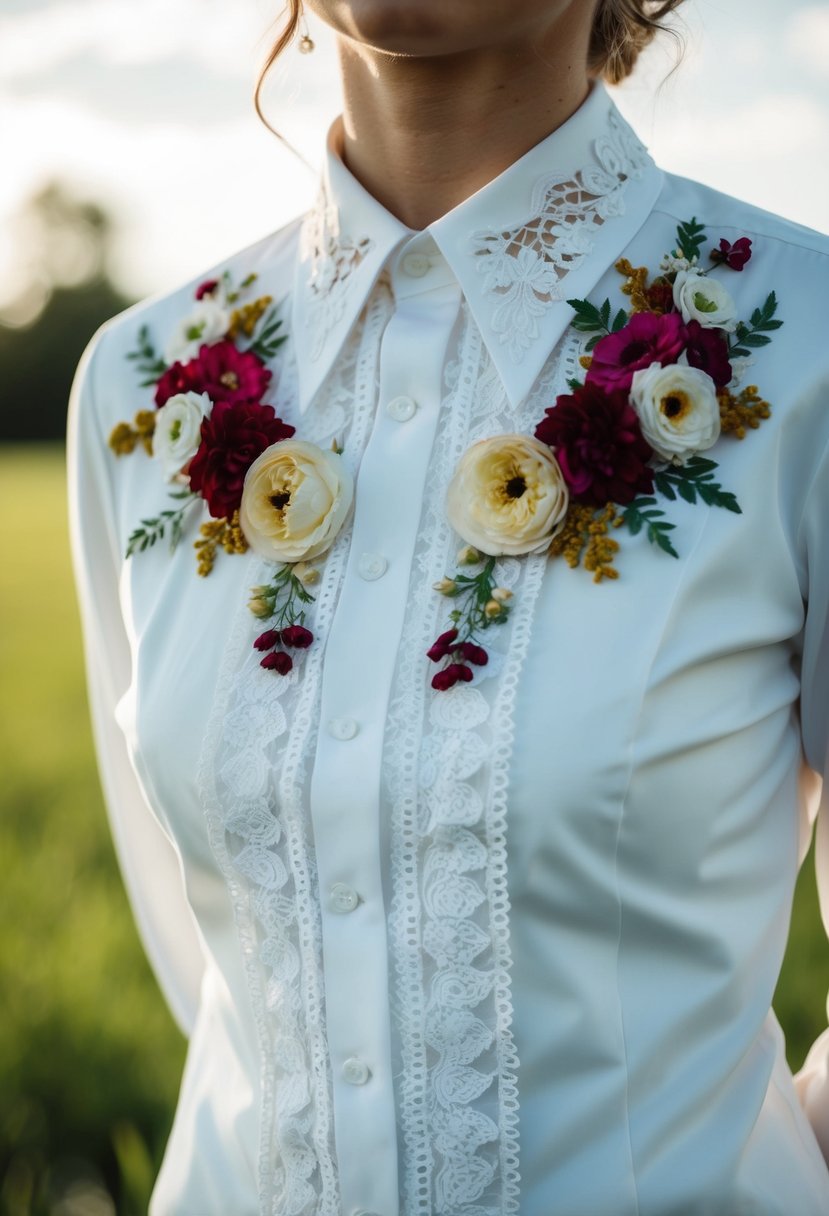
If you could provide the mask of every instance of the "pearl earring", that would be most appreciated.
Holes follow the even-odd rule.
[[[311,53],[315,48],[315,44],[308,32],[307,25],[303,14],[302,20],[303,26],[298,45],[298,49],[300,53],[306,55]]]

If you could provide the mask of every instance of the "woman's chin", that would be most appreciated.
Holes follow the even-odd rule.
[[[313,0],[309,7],[338,33],[359,43],[390,54],[413,56],[430,56],[455,54],[478,48],[491,42],[493,24],[504,20],[500,0]]]

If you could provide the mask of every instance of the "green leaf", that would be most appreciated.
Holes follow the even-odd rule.
[[[576,315],[571,322],[572,327],[580,332],[593,333],[597,331],[604,333],[609,333],[610,305],[609,298],[598,308],[587,300],[570,299],[566,302],[574,309]]]
[[[184,515],[192,503],[198,500],[199,496],[186,490],[186,499],[179,508],[162,510],[157,517],[144,518],[140,520],[140,527],[135,528],[128,538],[126,557],[130,556],[137,550],[142,552],[164,538],[169,527],[170,551],[174,550],[182,535]],[[171,497],[180,498],[181,494],[177,492],[171,492]]]
[[[614,318],[612,323],[611,332],[617,332],[627,324],[629,318],[624,309],[620,309]]]
[[[567,383],[572,392],[576,392],[583,387],[583,383],[576,379],[568,379]]]
[[[693,216],[690,221],[684,221],[679,224],[677,230],[677,241],[678,253],[690,261],[699,256],[701,248],[705,241],[704,233],[705,225],[698,223]]]
[[[696,503],[696,491],[694,482],[680,479],[677,483],[677,490],[679,494],[684,500],[690,504]]]
[[[675,501],[676,497],[675,491],[669,479],[661,472],[657,472],[654,477],[654,482],[657,489],[662,495],[671,501]]]

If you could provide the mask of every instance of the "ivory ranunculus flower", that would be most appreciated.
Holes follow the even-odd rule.
[[[211,412],[212,401],[206,393],[185,392],[172,395],[156,413],[156,423],[152,442],[153,454],[160,462],[166,479],[171,482],[195,454],[201,444],[201,426],[203,418]]]
[[[677,364],[664,367],[654,362],[648,369],[638,371],[634,374],[630,395],[631,404],[638,414],[643,436],[658,456],[675,464],[684,464],[687,458],[712,446],[720,436],[720,414],[714,381],[707,373],[697,368]]]
[[[560,467],[550,447],[529,436],[521,434],[505,434],[479,441],[469,448],[459,462],[447,492],[447,515],[452,526],[463,539],[487,555],[516,555],[544,550],[561,527],[568,507],[569,495]]]
[[[330,547],[347,515],[353,499],[353,479],[341,456],[305,441],[284,439],[266,448],[250,466],[244,480],[240,510],[240,527],[251,549],[267,560],[282,562],[294,562],[319,556]]]
[[[735,303],[729,292],[716,280],[708,276],[689,271],[679,271],[673,285],[673,297],[675,306],[680,312],[685,323],[695,319],[704,328],[718,327],[730,332],[736,328],[737,316]]]

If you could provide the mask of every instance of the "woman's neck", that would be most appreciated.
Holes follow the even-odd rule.
[[[478,190],[570,117],[589,93],[585,23],[560,21],[542,46],[506,45],[433,58],[384,54],[343,38],[338,39],[344,90],[344,160],[349,169],[368,191],[407,226],[420,230]]]

